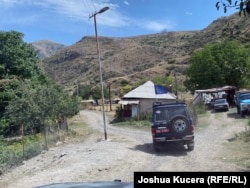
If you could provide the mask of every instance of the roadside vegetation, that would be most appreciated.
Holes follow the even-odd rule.
[[[194,93],[195,90],[199,89],[203,89],[219,87],[228,85],[230,86],[234,86],[238,89],[245,88],[249,88],[249,78],[248,80],[250,69],[250,57],[249,53],[250,49],[245,47],[238,42],[234,40],[225,39],[227,40],[218,43],[206,45],[203,49],[199,49],[192,54],[190,60],[190,66],[186,69],[187,78],[184,82],[184,84],[188,90]]]
[[[43,71],[41,67],[40,60],[37,53],[32,46],[22,41],[23,34],[15,31],[5,32],[1,31],[0,34],[0,117],[0,175],[10,168],[20,164],[25,160],[41,153],[41,151],[46,150],[61,139],[62,132],[67,132],[68,128],[67,118],[74,116],[77,112],[78,99],[69,95],[64,89],[48,77]]]

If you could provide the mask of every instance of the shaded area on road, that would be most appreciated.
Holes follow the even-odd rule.
[[[183,156],[187,155],[188,152],[187,152],[185,147],[183,145],[179,144],[169,143],[165,143],[160,146],[161,147],[161,151],[159,152],[155,152],[153,149],[152,143],[144,143],[146,144],[137,145],[133,148],[129,148],[132,150],[138,150],[149,154],[153,154],[159,156],[164,156],[162,155],[171,156]]]

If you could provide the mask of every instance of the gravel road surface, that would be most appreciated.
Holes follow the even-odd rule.
[[[87,122],[92,129],[92,133],[84,141],[74,142],[68,142],[52,148],[38,156],[24,162],[24,164],[14,169],[0,178],[0,188],[31,188],[51,183],[74,182],[99,181],[111,181],[118,179],[124,181],[133,182],[133,171],[165,171],[170,172],[177,171],[241,171],[242,169],[234,164],[226,162],[227,156],[227,152],[224,148],[224,143],[228,142],[235,134],[244,130],[244,126],[238,119],[228,116],[228,112],[223,112],[219,116],[215,113],[211,113],[207,120],[208,126],[204,129],[195,132],[195,146],[194,150],[190,152],[183,150],[183,148],[162,148],[161,153],[154,153],[152,146],[152,140],[150,131],[146,131],[129,128],[117,127],[107,124],[106,128],[107,132],[107,140],[103,139],[104,137],[103,117],[100,111],[87,111],[81,111],[79,118],[83,121]]]

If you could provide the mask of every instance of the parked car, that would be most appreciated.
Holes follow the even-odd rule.
[[[214,103],[216,99],[217,98],[212,98],[210,104],[211,108],[214,108]]]
[[[185,103],[181,102],[176,102],[178,103],[158,104],[153,106],[151,121],[151,130],[153,142],[153,147],[156,152],[160,151],[160,146],[166,146],[165,142],[166,143],[178,143],[187,146],[187,150],[190,151],[194,149],[194,128],[196,119],[191,111]]]
[[[214,102],[214,105],[213,106],[215,111],[223,111],[221,110],[228,111],[229,109],[229,104],[226,99],[227,98],[218,98],[220,99],[216,99]]]
[[[237,113],[241,115],[241,117],[244,117],[245,113],[250,112],[250,91],[237,91],[235,94],[234,99],[237,109]]]

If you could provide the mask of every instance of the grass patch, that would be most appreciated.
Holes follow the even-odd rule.
[[[219,111],[214,113],[214,118],[217,119],[223,118],[224,112],[221,112]]]
[[[209,114],[207,113],[203,113],[198,115],[198,119],[196,127],[195,126],[196,131],[200,131],[204,130],[208,127],[210,122],[209,118]]]
[[[2,137],[0,137],[0,174],[5,172],[9,169],[13,167],[19,166],[25,160],[29,159],[38,155],[45,149],[45,145],[44,135],[42,133],[21,137],[14,137],[11,139],[5,139]],[[48,147],[55,146],[58,141],[64,142],[66,139],[66,137],[72,139],[79,138],[83,138],[87,135],[91,134],[93,131],[89,127],[86,122],[81,121],[80,119],[75,118],[70,120],[68,125],[69,129],[68,131],[60,130],[55,126],[47,127],[46,132],[46,139]]]
[[[250,142],[246,142],[241,139],[242,138],[235,137],[235,138],[225,144],[225,150],[227,151],[223,151],[228,155],[224,157],[224,161],[229,163],[233,163],[238,165],[242,167],[243,168],[250,169]]]
[[[151,125],[149,121],[143,120],[139,121],[135,120],[130,119],[132,120],[130,120],[117,123],[114,123],[113,126],[117,126],[124,127],[124,126],[134,128],[145,130],[148,130],[146,131],[150,130],[150,125]]]
[[[70,141],[74,142],[75,141],[83,141],[89,135],[93,133],[93,131],[90,126],[86,122],[81,119],[77,117],[75,117],[69,121],[69,131],[67,133],[67,140]]]
[[[88,126],[86,122],[74,121],[72,122],[71,122],[69,126],[69,131],[70,129],[69,134],[71,134],[73,136],[82,136],[90,134],[92,132],[90,128]]]
[[[207,107],[204,105],[196,105],[195,108],[196,114],[199,115],[206,114],[207,110]]]
[[[245,122],[246,127],[244,131],[237,134],[235,134],[233,138],[230,139],[229,138],[227,143],[225,143],[225,149],[226,157],[224,157],[225,161],[230,163],[234,163],[245,169],[250,169],[250,120],[249,118],[244,120]]]
[[[23,160],[26,160],[38,155],[43,151],[43,146],[41,133],[36,135],[32,135],[23,137],[24,138],[19,138],[15,140],[7,141],[3,139],[3,137],[0,138],[0,146],[1,144],[0,151],[0,172],[3,173],[10,168],[17,166],[21,164]]]

